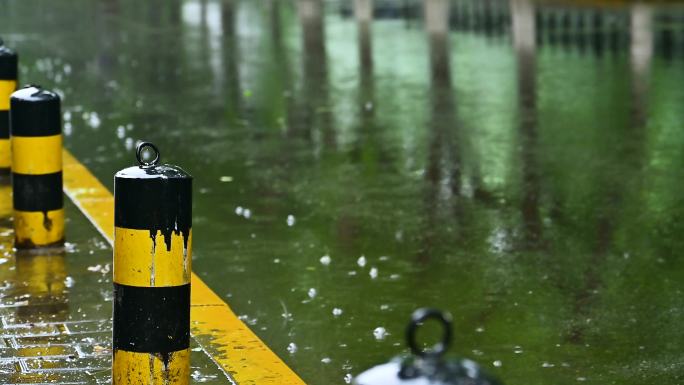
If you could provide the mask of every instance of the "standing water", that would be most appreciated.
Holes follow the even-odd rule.
[[[354,375],[404,349],[403,330],[411,310],[423,306],[439,307],[454,314],[454,352],[475,359],[508,384],[681,384],[684,377],[680,338],[684,304],[682,292],[684,233],[684,154],[684,8],[677,5],[572,5],[521,0],[430,0],[426,9],[418,0],[375,1],[374,21],[351,1],[129,0],[71,1],[6,0],[0,4],[0,36],[20,53],[21,78],[63,93],[65,145],[111,189],[114,172],[129,165],[135,142],[145,139],[160,145],[166,161],[181,165],[195,175],[195,271],[240,315],[242,319],[309,384],[345,384]]]

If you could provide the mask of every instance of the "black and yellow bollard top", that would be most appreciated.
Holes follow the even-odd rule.
[[[151,143],[144,142],[138,145],[136,155],[139,165],[122,170],[115,174],[115,227],[149,231],[152,238],[159,232],[163,237],[166,250],[171,250],[172,234],[178,235],[182,237],[185,249],[187,249],[191,226],[192,216],[192,177],[178,166],[163,164],[159,164],[160,155],[158,149]],[[153,152],[154,158],[148,161],[144,159],[143,152],[147,147]]]

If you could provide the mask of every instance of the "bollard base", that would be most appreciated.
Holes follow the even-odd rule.
[[[14,248],[16,251],[17,258],[24,255],[46,255],[59,254],[65,252],[64,241],[65,243],[64,237],[60,240],[50,244],[44,245],[37,245],[30,241],[22,240],[24,241],[19,241],[15,238]]]

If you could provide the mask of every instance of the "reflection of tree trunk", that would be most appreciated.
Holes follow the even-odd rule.
[[[597,11],[593,13],[592,24],[592,45],[594,53],[600,58],[603,54],[604,49],[603,32],[603,13]]]
[[[329,104],[327,57],[325,43],[325,34],[323,12],[323,2],[319,0],[299,0],[298,6],[300,21],[302,25],[304,54],[303,66],[304,82],[304,95],[301,101],[303,113],[299,125],[303,131],[302,136],[308,140],[312,140],[312,128],[317,127],[322,134],[323,144],[327,147],[336,147],[336,140],[332,122],[331,108]]]
[[[115,73],[118,60],[116,56],[118,53],[115,36],[118,29],[116,24],[118,20],[120,9],[119,0],[106,0],[103,4],[104,16],[104,20],[97,25],[102,28],[101,35],[110,37],[102,40],[98,56],[98,63],[102,78],[106,79],[110,79],[114,78],[113,73]]]
[[[373,73],[374,67],[372,51],[372,0],[355,0],[355,14],[357,18],[358,35],[361,93],[360,104],[361,115],[365,118],[373,118],[375,109],[374,106],[374,75]]]
[[[511,6],[513,33],[513,40],[517,59],[518,77],[519,126],[521,142],[522,196],[521,208],[524,230],[524,247],[536,248],[541,238],[541,223],[539,211],[540,199],[540,181],[536,156],[537,138],[536,61],[536,38],[534,8],[530,0],[512,0]]]
[[[440,201],[440,192],[443,180],[448,181],[452,195],[458,196],[460,192],[461,171],[460,156],[454,148],[454,134],[455,130],[454,103],[450,65],[450,57],[448,27],[449,2],[445,0],[425,0],[425,21],[429,40],[431,72],[431,93],[432,114],[429,125],[430,131],[428,149],[428,158],[425,173],[425,192],[424,199],[427,218],[419,260],[423,263],[429,262],[431,250],[434,248]]]
[[[238,120],[241,109],[241,96],[242,92],[241,88],[239,68],[239,61],[241,60],[239,46],[238,44],[239,40],[236,29],[236,6],[234,0],[223,0],[221,3],[221,17],[223,37],[223,60],[225,71],[225,83],[227,99],[227,104],[226,109],[229,120],[233,123]]]
[[[651,8],[645,5],[636,5],[632,7],[631,20],[631,31],[630,54],[632,74],[632,119],[635,127],[642,127],[646,124],[647,99],[646,97],[648,92],[650,71],[653,53],[653,36],[651,22],[652,15]]]
[[[168,5],[169,3],[170,11],[169,15],[171,24],[175,27],[180,27],[182,23],[182,0],[167,0]]]
[[[640,181],[638,174],[644,162],[643,149],[648,113],[649,76],[653,51],[652,16],[650,6],[636,5],[632,7],[631,22],[631,45],[630,49],[632,73],[630,127],[623,140],[627,145],[620,146],[614,159],[633,174],[622,173],[618,178],[609,174],[608,178],[599,178],[603,181],[609,181],[605,186],[605,195],[601,205],[596,227],[597,240],[592,255],[584,274],[584,286],[576,293],[574,309],[576,321],[588,318],[591,308],[596,302],[596,293],[602,285],[600,273],[605,258],[611,251],[615,233],[616,221],[619,216],[628,191],[640,191],[641,189],[632,185],[628,188],[627,181]],[[586,332],[583,322],[578,322],[570,331],[568,336],[569,342],[582,343]]]
[[[280,0],[270,0],[271,32],[271,36],[273,44],[274,59],[280,71],[279,75],[282,80],[282,87],[285,97],[285,101],[286,117],[284,122],[287,132],[291,132],[297,124],[296,116],[296,107],[293,96],[293,89],[292,74],[290,62],[288,55],[288,51],[285,45],[283,34],[283,24],[281,18],[281,10],[283,2]]]

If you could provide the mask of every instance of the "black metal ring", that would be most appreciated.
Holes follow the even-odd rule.
[[[441,356],[447,351],[451,343],[452,335],[452,318],[449,313],[434,309],[426,308],[419,308],[412,315],[410,324],[408,326],[406,333],[407,342],[413,354],[420,357],[433,356]],[[442,324],[444,332],[442,337],[442,341],[434,345],[432,349],[424,350],[419,347],[416,340],[416,333],[419,326],[429,319],[434,319],[438,321]]]
[[[153,144],[149,142],[140,142],[136,148],[136,158],[138,162],[141,167],[148,167],[156,165],[160,159],[160,153],[157,147]],[[150,148],[154,152],[155,156],[153,160],[149,162],[144,161],[142,157],[143,150],[147,147]]]

